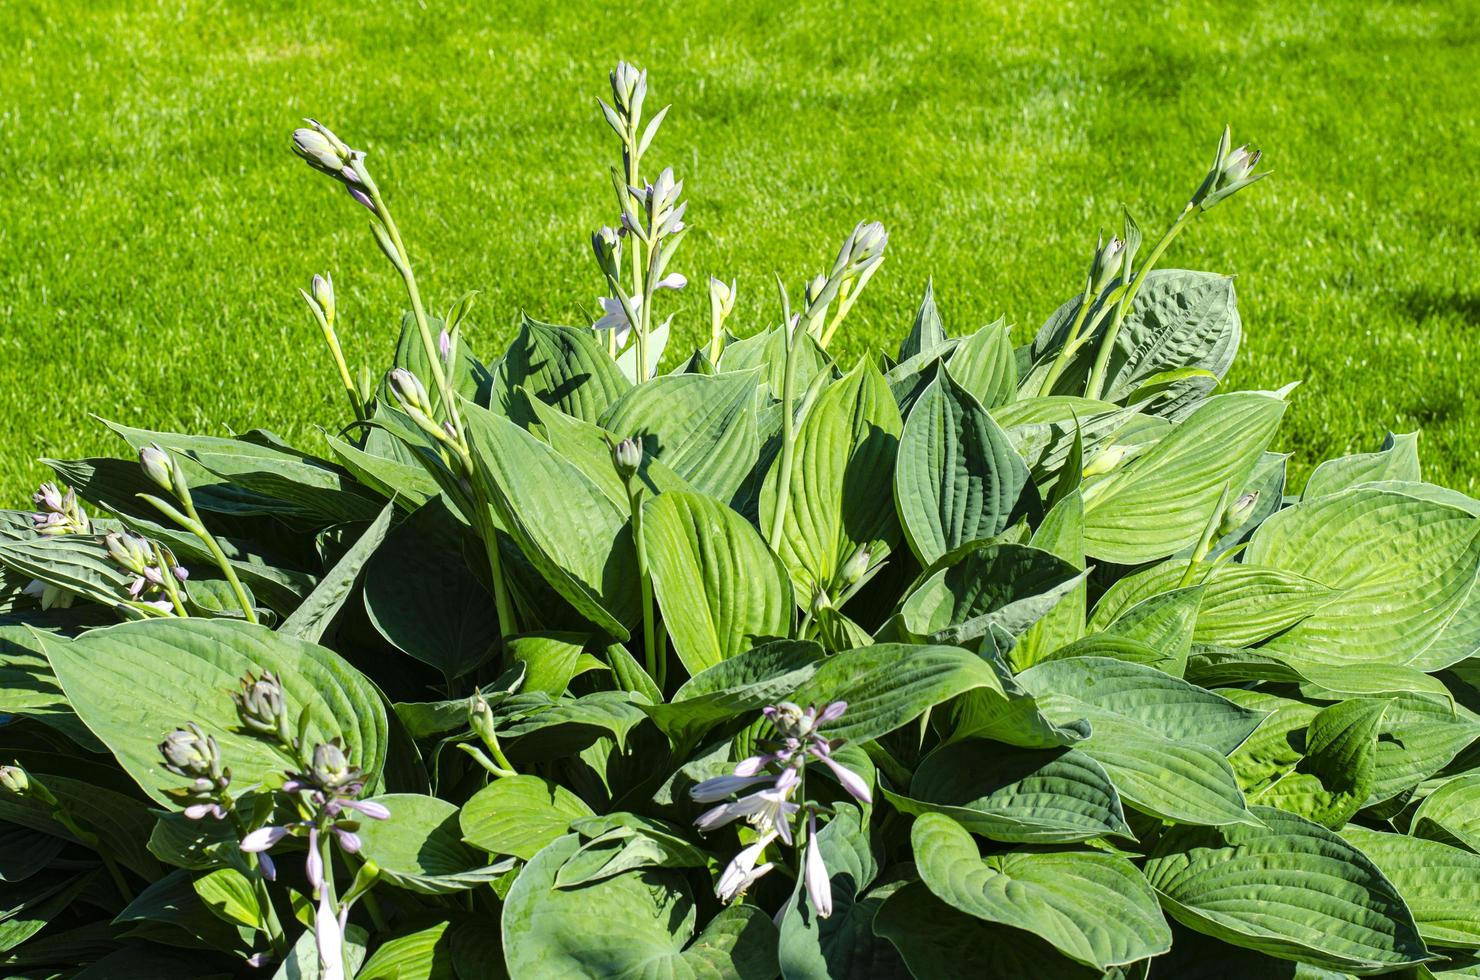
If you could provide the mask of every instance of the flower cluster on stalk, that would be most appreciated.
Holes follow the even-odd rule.
[[[810,801],[792,799],[803,786],[808,762],[825,766],[852,797],[865,804],[873,802],[867,781],[832,757],[844,740],[828,738],[820,729],[841,718],[848,708],[846,702],[835,701],[819,709],[814,705],[804,709],[790,701],[767,707],[762,711],[778,735],[778,740],[763,745],[768,751],[742,760],[730,774],[705,780],[690,788],[691,799],[701,803],[722,802],[700,815],[694,824],[705,833],[742,819],[754,829],[758,837],[733,858],[721,875],[715,892],[722,901],[733,901],[774,868],[774,862],[762,861],[767,848],[776,842],[795,847],[793,821],[805,807],[807,828],[802,876],[812,907],[824,918],[833,911],[830,881],[817,836],[817,818],[823,807]]]
[[[32,499],[39,509],[31,515],[34,531],[45,536],[73,534],[89,534],[92,525],[81,507],[74,490],[70,488],[63,493],[54,482],[41,484]]]
[[[128,596],[135,601],[143,602],[165,612],[172,611],[173,605],[168,595],[171,589],[164,576],[171,575],[180,583],[186,582],[189,574],[187,569],[175,563],[165,550],[142,537],[125,531],[109,533],[104,540],[109,559],[121,569],[133,576],[127,590]]]

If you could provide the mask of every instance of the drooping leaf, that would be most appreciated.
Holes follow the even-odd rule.
[[[1444,782],[1425,798],[1413,815],[1411,827],[1413,835],[1446,843],[1458,843],[1473,852],[1480,853],[1480,773],[1468,772],[1454,777]]]
[[[389,733],[381,695],[367,678],[332,651],[264,628],[228,620],[154,619],[91,631],[70,642],[47,636],[42,643],[57,678],[78,715],[153,800],[166,803],[165,790],[182,786],[183,779],[166,771],[156,745],[165,734],[191,720],[216,739],[233,772],[233,787],[248,787],[286,768],[285,759],[265,742],[242,733],[230,695],[246,675],[272,671],[283,685],[290,719],[308,711],[307,744],[342,738],[354,762],[371,774],[372,786],[385,760]]]
[[[1134,865],[1120,856],[1091,851],[1063,850],[1022,850],[982,857],[970,834],[948,817],[928,813],[915,821],[911,837],[917,868],[928,889],[944,902],[977,918],[1023,930],[1045,940],[1070,959],[1102,970],[1158,955],[1171,947],[1171,933],[1157,905],[1157,898]]]
[[[1173,827],[1162,836],[1145,865],[1146,876],[1169,914],[1186,926],[1231,944],[1339,971],[1367,973],[1389,971],[1430,959],[1413,916],[1396,887],[1365,854],[1336,834],[1298,816],[1274,808],[1256,807],[1254,813],[1264,825],[1213,828]]]
[[[580,836],[567,834],[540,850],[520,874],[503,904],[502,925],[503,935],[519,939],[505,944],[505,956],[511,976],[533,980],[655,975],[660,976],[719,976],[747,980],[773,977],[777,969],[774,953],[775,929],[766,915],[751,907],[737,906],[722,912],[696,938],[694,902],[682,877],[675,872],[648,868],[612,876],[575,888],[558,888],[554,880],[559,870],[581,847]]]
[[[544,847],[566,833],[572,821],[593,815],[591,809],[578,797],[562,786],[531,775],[519,775],[497,779],[472,797],[462,808],[458,817],[463,837],[467,843],[493,854],[510,855],[529,861]]]
[[[1302,500],[1309,500],[1333,494],[1360,484],[1387,481],[1417,482],[1421,479],[1417,447],[1419,434],[1415,432],[1401,435],[1389,433],[1377,453],[1357,454],[1324,461],[1312,472],[1302,493]]]
[[[385,539],[395,512],[394,506],[388,503],[378,517],[368,526],[304,601],[279,628],[279,632],[311,642],[317,642],[352,593],[365,567]]]
[[[383,879],[398,887],[424,894],[446,894],[479,887],[499,877],[512,866],[512,860],[491,865],[462,840],[458,807],[447,801],[424,795],[400,793],[372,798],[390,811],[390,817],[383,820],[362,820],[360,824],[361,855],[366,860],[375,862]]]
[[[1352,824],[1342,831],[1342,837],[1359,848],[1397,888],[1411,911],[1423,940],[1438,946],[1480,950],[1480,855],[1441,843],[1392,833],[1382,833]]]
[[[1323,709],[1312,718],[1307,729],[1302,757],[1295,765],[1251,797],[1254,802],[1287,810],[1330,829],[1340,829],[1365,803],[1375,786],[1378,730],[1389,703],[1378,700],[1350,700]]]
[[[1250,563],[1281,568],[1342,591],[1292,628],[1269,640],[1261,649],[1289,660],[1298,668],[1308,663],[1341,667],[1376,662],[1436,670],[1448,666],[1448,656],[1431,659],[1425,653],[1459,611],[1474,586],[1480,563],[1480,522],[1463,510],[1389,490],[1358,487],[1298,504],[1271,517],[1256,532],[1244,557]]]
[[[1113,786],[1102,768],[1089,757],[1072,749],[1019,749],[975,738],[941,746],[924,759],[915,773],[907,795],[888,793],[889,800],[903,812],[918,814],[937,812],[950,817],[968,830],[995,840],[1016,843],[1068,843],[1104,836],[1132,836]]]

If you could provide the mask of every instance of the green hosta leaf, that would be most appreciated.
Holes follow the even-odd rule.
[[[1104,836],[1133,837],[1114,789],[1104,770],[1088,756],[1070,749],[1042,750],[1014,748],[976,738],[945,745],[928,755],[916,770],[907,796],[885,791],[891,802],[903,812],[918,814],[934,812],[949,816],[966,829],[995,840],[1016,843],[1068,843]]]
[[[1010,326],[1000,319],[962,340],[946,362],[951,374],[965,390],[986,408],[991,409],[1015,400],[1017,391],[1018,373],[1010,336]]]
[[[1278,568],[1239,563],[1200,566],[1189,584],[1203,586],[1192,638],[1193,642],[1231,647],[1250,646],[1293,626],[1338,594],[1336,590],[1315,580]],[[1090,629],[1103,629],[1132,606],[1154,596],[1178,589],[1188,564],[1182,559],[1172,559],[1119,579],[1099,601],[1090,622]]]
[[[840,570],[860,548],[866,549],[875,563],[896,547],[901,534],[890,488],[902,423],[888,386],[870,359],[864,358],[847,376],[827,387],[807,413],[796,438],[787,511],[779,517],[776,512],[780,474],[776,465],[768,472],[761,499],[761,526],[769,536],[778,519],[785,519],[779,554],[789,569],[797,595],[806,601],[819,589],[838,595]]]
[[[1130,717],[1062,695],[1041,696],[1036,700],[1047,719],[1063,724],[1087,718],[1091,736],[1074,746],[1103,766],[1122,799],[1140,811],[1175,822],[1213,826],[1254,822],[1227,759],[1219,752],[1195,740],[1176,740]],[[1075,663],[1077,659],[1041,664],[1033,670],[1062,663]]]
[[[587,839],[578,855],[563,865],[556,877],[556,887],[573,888],[624,872],[647,867],[705,867],[713,861],[702,851],[677,834],[675,828],[661,821],[626,813],[578,819],[572,822],[571,829]]]
[[[563,787],[532,775],[520,775],[497,779],[472,797],[462,808],[459,817],[462,834],[467,843],[493,854],[511,855],[526,860],[532,859],[541,849],[567,832],[572,821],[593,815],[589,807],[578,797]]]
[[[816,914],[804,888],[795,888],[781,919],[778,952],[782,976],[786,980],[823,980],[827,978],[903,977],[903,970],[893,949],[874,937],[873,919],[883,897],[865,893],[877,872],[867,820],[860,820],[859,809],[844,803],[818,834],[818,843],[829,877],[833,903],[832,915],[824,918]]]
[[[1014,637],[1022,634],[1080,586],[1086,573],[1049,552],[1023,545],[995,544],[972,550],[955,562],[932,575],[907,598],[901,608],[902,625],[913,636],[926,642],[967,646],[975,644],[994,623]]]
[[[1292,813],[1259,806],[1253,812],[1266,826],[1239,826],[1215,829],[1177,827],[1165,832],[1145,865],[1145,873],[1169,914],[1188,927],[1235,945],[1344,972],[1375,973],[1420,963],[1430,958],[1412,914],[1394,885],[1365,854],[1339,836]]]
[[[518,337],[500,362],[494,384],[496,402],[506,413],[517,404],[516,390],[522,388],[534,397],[576,418],[594,423],[615,400],[632,387],[600,342],[589,330],[544,324],[525,317]]]
[[[101,536],[83,535],[65,535],[0,542],[0,565],[26,579],[36,579],[88,600],[117,610],[120,615],[129,616],[124,604],[128,600],[127,591],[132,578],[109,559]]]
[[[307,744],[342,738],[355,763],[377,778],[385,758],[389,732],[381,695],[370,681],[332,651],[261,627],[226,620],[156,619],[91,631],[70,642],[46,636],[43,645],[57,678],[79,717],[109,748],[123,767],[155,802],[166,803],[165,790],[182,786],[182,778],[165,771],[156,745],[165,734],[191,720],[216,739],[233,772],[233,787],[249,787],[286,768],[285,759],[266,743],[241,732],[230,694],[247,673],[274,672],[285,690],[289,718],[308,710]]]
[[[565,693],[572,679],[580,674],[592,669],[607,669],[605,664],[585,652],[589,636],[577,633],[536,633],[508,637],[503,641],[513,663],[524,665],[525,671],[521,690],[527,693],[542,692],[556,699]]]
[[[0,626],[0,714],[33,719],[62,733],[79,745],[92,751],[102,752],[107,750],[78,719],[57,681],[37,635],[20,626]]]
[[[970,834],[948,817],[928,813],[915,821],[911,837],[917,868],[927,888],[945,903],[978,918],[1023,930],[1044,939],[1070,959],[1102,970],[1158,955],[1170,948],[1171,934],[1151,890],[1134,865],[1119,856],[1089,851],[1055,850],[1015,851],[982,858]]]
[[[627,513],[613,504],[576,466],[557,454],[552,448],[510,421],[468,404],[463,415],[480,478],[490,490],[499,520],[540,575],[581,614],[620,640],[628,638],[627,625],[637,620],[639,609],[635,556]]]
[[[1198,743],[1226,756],[1246,740],[1264,717],[1262,712],[1245,707],[1158,670],[1128,662],[1096,657],[1078,657],[1039,664],[1018,676],[1019,682],[1038,695],[1067,695],[1083,703],[1130,719],[1172,740]]]
[[[933,280],[928,280],[919,308],[910,332],[899,348],[897,361],[904,362],[915,356],[935,351],[944,344],[948,339],[934,299],[933,288]]]
[[[595,424],[575,419],[536,399],[527,399],[534,417],[538,420],[545,439],[559,454],[572,463],[599,488],[618,509],[625,511],[630,505],[627,485],[617,472],[612,457],[613,436]],[[652,493],[693,488],[655,458],[645,455],[635,476]]]
[[[956,647],[884,643],[842,652],[826,660],[792,699],[801,704],[845,700],[849,706],[846,715],[827,730],[831,736],[861,742],[881,736],[905,725],[935,705],[972,691],[1007,713],[1014,698],[1003,686],[1003,680],[988,662],[972,652]],[[986,734],[1001,741],[1037,747],[1064,744],[1068,739],[1040,718],[1037,725],[1014,731],[1008,723]]]
[[[1039,659],[1037,663],[1080,657],[1101,657],[1150,667],[1174,677],[1180,676],[1181,664],[1174,655],[1129,638],[1102,633],[1093,633],[1065,646],[1060,647]]]
[[[1389,433],[1380,452],[1353,455],[1327,460],[1317,466],[1306,483],[1301,500],[1309,500],[1333,494],[1360,484],[1387,481],[1419,482],[1420,468],[1417,447],[1419,434],[1415,432],[1401,435]]]
[[[507,746],[511,757],[542,761],[575,754],[600,738],[610,737],[620,746],[624,745],[629,732],[646,718],[640,708],[640,696],[624,691],[598,691],[577,698],[565,697],[554,699],[539,691],[512,697],[494,711],[500,735],[515,741]]]
[[[1109,561],[1131,564],[1159,559],[1197,541],[1226,486],[1242,486],[1272,437],[1287,405],[1281,398],[1259,393],[1241,393],[1211,397],[1149,451],[1103,478],[1089,482],[1085,488],[1085,534],[1087,555]]]
[[[376,519],[367,527],[304,601],[279,628],[279,632],[316,643],[352,593],[366,565],[385,539],[395,512],[394,504],[387,504]]]
[[[1009,526],[1028,482],[1027,469],[1000,428],[982,406],[953,380],[948,371],[941,369],[915,403],[903,428],[894,477],[894,496],[905,534],[921,564],[928,565],[964,544],[997,535]]]
[[[764,644],[721,661],[697,674],[678,689],[670,702],[639,706],[657,725],[678,744],[694,744],[705,731],[733,718],[788,698],[814,675],[823,657],[823,649],[813,642],[784,640]]]
[[[1411,911],[1423,939],[1437,946],[1480,949],[1480,855],[1441,843],[1395,834],[1378,832],[1353,825],[1343,830],[1342,836],[1361,850],[1397,888]]]
[[[436,412],[441,412],[440,393],[434,383],[434,375],[426,344],[418,326],[415,313],[408,311],[403,314],[402,323],[394,359],[394,366],[408,370],[425,382],[431,404]],[[475,356],[464,339],[460,339],[457,361],[448,367],[444,365],[449,386],[454,393],[484,406],[488,406],[493,379],[488,370]],[[433,316],[426,321],[430,335],[434,342],[447,327],[446,320]],[[382,398],[386,401],[389,393],[382,387]]]
[[[443,920],[421,929],[395,936],[385,941],[365,963],[356,975],[356,980],[461,980],[454,964],[452,945],[452,922]]]
[[[1255,534],[1244,557],[1251,564],[1279,567],[1343,591],[1294,627],[1268,641],[1261,650],[1287,659],[1298,668],[1308,663],[1346,667],[1367,662],[1406,665],[1429,671],[1448,666],[1447,656],[1433,661],[1425,653],[1463,605],[1474,585],[1480,561],[1480,522],[1463,510],[1389,490],[1355,488],[1301,503],[1269,518]]]
[[[1191,648],[1197,620],[1204,596],[1204,587],[1195,586],[1152,595],[1128,608],[1112,622],[1102,622],[1100,636],[1133,642],[1159,651],[1167,661],[1161,669],[1175,676],[1181,676],[1185,671],[1186,660]]]
[[[1480,738],[1480,716],[1464,707],[1411,694],[1397,693],[1390,699],[1380,727],[1376,753],[1374,788],[1363,806],[1370,806],[1398,796],[1443,769],[1463,750]]]
[[[1306,728],[1322,710],[1320,706],[1256,691],[1233,689],[1218,692],[1239,704],[1256,711],[1267,712],[1258,727],[1229,757],[1241,788],[1248,794],[1260,793],[1291,772],[1304,756]]]
[[[1109,975],[1067,960],[1051,946],[1024,931],[984,921],[956,909],[936,898],[922,882],[913,882],[888,896],[874,917],[875,933],[891,942],[899,951],[914,977],[1030,977],[1036,980],[1100,980]]]
[[[261,908],[252,884],[242,873],[234,868],[220,868],[192,881],[193,886],[200,899],[211,912],[227,923],[252,929],[257,929],[261,915]]]
[[[1376,700],[1354,700],[1342,702],[1322,710],[1312,718],[1307,729],[1302,757],[1297,764],[1250,798],[1255,802],[1289,811],[1328,828],[1339,829],[1364,805],[1376,783],[1377,735],[1388,702]]]
[[[505,944],[505,956],[511,976],[529,980],[656,976],[686,978],[718,976],[760,980],[776,975],[775,929],[766,915],[753,907],[735,906],[719,914],[694,938],[696,913],[683,877],[671,871],[647,869],[616,875],[574,889],[556,887],[556,875],[581,847],[579,836],[569,835],[556,840],[536,854],[516,880],[505,901],[502,916],[503,934],[518,939]]]
[[[38,831],[15,825],[0,826],[0,882],[13,883],[27,880],[48,866],[66,844],[61,838]]]
[[[698,490],[728,503],[734,499],[756,463],[760,449],[755,402],[759,378],[755,370],[712,375],[674,375],[659,377],[634,388],[605,411],[599,422],[617,438],[639,437],[646,455],[651,455]]]
[[[786,331],[779,327],[772,327],[755,335],[727,343],[721,355],[719,368],[722,373],[744,372],[756,368],[760,369],[761,381],[775,398],[779,399],[783,392],[787,336]],[[798,337],[795,365],[797,391],[804,390],[831,365],[831,358],[811,335],[804,333]]]
[[[668,317],[653,327],[647,337],[646,364],[645,378],[650,379],[656,374],[657,368],[669,339],[672,318]],[[617,356],[616,361],[626,379],[634,384],[638,382],[637,365],[637,345],[635,339]]]
[[[492,598],[462,560],[464,531],[439,497],[419,509],[391,532],[366,569],[363,602],[372,624],[385,640],[407,655],[440,671],[446,678],[457,678],[478,667],[494,651],[499,629]]]
[[[1082,581],[1025,633],[1009,653],[1009,662],[1015,670],[1022,670],[1045,658],[1054,651],[1081,638],[1084,634],[1086,623],[1087,584]],[[1083,531],[1083,502],[1081,493],[1074,489],[1052,507],[1029,541],[1032,546],[1050,552],[1079,570],[1085,567]]]
[[[1480,773],[1471,772],[1454,777],[1441,784],[1422,801],[1412,819],[1412,831],[1414,835],[1446,843],[1456,842],[1474,852],[1480,853]]]
[[[691,676],[767,640],[789,634],[794,610],[791,581],[781,561],[770,551],[753,526],[724,504],[696,493],[662,493],[644,505],[642,533],[656,597],[678,656]]]
[[[362,843],[361,857],[378,865],[383,880],[398,887],[425,894],[445,894],[478,887],[497,879],[512,866],[512,860],[490,865],[462,840],[458,807],[444,800],[417,794],[392,794],[373,798],[391,812],[386,820],[361,820],[359,833]]]
[[[175,870],[153,882],[133,899],[113,920],[113,926],[127,926],[133,932],[168,935],[171,942],[196,948],[204,946],[245,956],[251,930],[229,922],[217,916],[195,890],[191,873],[183,870]]]
[[[273,980],[322,980],[316,937],[311,929],[305,929],[273,975]],[[362,977],[366,975],[359,971],[365,960],[368,936],[365,930],[351,923],[345,930],[345,968],[347,976]],[[146,970],[137,977],[130,977],[129,980],[154,980],[158,977],[171,975],[161,971],[150,972]],[[391,939],[386,945],[398,944],[399,940]],[[195,964],[188,964],[180,969],[188,969]],[[396,977],[395,980],[408,980],[408,977]]]
[[[360,482],[407,511],[413,510],[441,492],[438,484],[418,461],[367,451],[370,447],[383,440],[385,445],[399,448],[400,443],[393,439],[385,439],[385,432],[379,432],[381,438],[367,441],[367,449],[361,449],[330,434],[324,434],[324,440],[339,463]]]

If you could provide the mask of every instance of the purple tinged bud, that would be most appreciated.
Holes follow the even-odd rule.
[[[393,395],[403,407],[409,411],[414,409],[426,413],[430,408],[425,387],[414,374],[403,368],[394,368],[389,375]]]
[[[323,890],[324,878],[324,868],[322,858],[318,846],[318,828],[311,828],[308,833],[308,847],[305,865],[305,873],[307,881],[314,892],[318,893]]]
[[[866,804],[872,804],[872,798],[870,790],[865,780],[851,770],[837,762],[831,755],[814,752],[813,756],[826,765],[846,791],[857,800]]]
[[[818,725],[820,726],[839,719],[846,711],[848,706],[846,701],[833,701],[825,707],[818,718]]]
[[[618,443],[613,450],[613,461],[619,476],[624,480],[629,480],[635,474],[642,464],[644,454],[642,444],[635,439],[629,437]]]
[[[322,312],[327,323],[334,325],[336,312],[334,291],[331,277],[326,274],[313,276],[310,289],[311,296]]]
[[[440,332],[438,340],[438,345],[439,353],[444,362],[450,357],[452,348],[452,343],[450,334],[445,329]]]
[[[367,818],[378,820],[388,819],[391,815],[390,810],[383,804],[373,801],[344,800],[344,805],[357,811]]]
[[[375,205],[369,194],[359,187],[352,185],[346,185],[348,193],[354,200],[362,205],[373,213],[377,213]]]
[[[166,491],[172,491],[174,486],[173,470],[175,466],[168,453],[156,444],[151,444],[141,448],[139,452],[139,460],[144,473],[151,481]]]
[[[812,905],[820,917],[827,918],[832,914],[833,906],[830,878],[823,858],[817,836],[816,815],[814,810],[809,816],[808,839],[804,873],[805,886]]]
[[[266,826],[248,833],[241,841],[240,848],[243,852],[254,853],[265,852],[289,834],[288,828],[280,826]]]
[[[357,834],[339,827],[333,827],[332,829],[339,845],[346,853],[357,854],[361,847],[361,840]]]

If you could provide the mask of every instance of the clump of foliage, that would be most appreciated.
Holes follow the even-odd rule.
[[[592,236],[603,315],[582,328],[527,321],[503,356],[485,363],[466,336],[472,294],[429,314],[407,248],[364,156],[317,123],[295,134],[295,150],[359,203],[411,301],[388,374],[354,373],[337,340],[344,321],[327,275],[305,291],[353,415],[316,456],[262,430],[224,438],[113,427],[136,459],[57,460],[33,510],[0,516],[0,752],[0,962],[12,976],[562,977],[948,977],[1473,975],[1480,941],[1480,714],[1480,502],[1420,480],[1415,436],[1391,436],[1379,452],[1326,461],[1294,495],[1272,441],[1290,392],[1219,392],[1242,330],[1229,277],[1158,267],[1177,234],[1256,179],[1259,155],[1221,140],[1212,168],[1167,232],[1145,249],[1136,221],[1096,249],[1081,287],[1022,348],[1002,320],[953,337],[928,289],[900,349],[839,365],[828,348],[886,256],[885,229],[865,222],[795,296],[778,281],[772,325],[735,332],[737,284],[710,277],[711,340],[664,374],[663,292],[689,286],[673,266],[687,228],[682,182],[645,162],[666,110],[645,116],[646,75],[621,64],[602,110],[622,149],[611,180],[619,223]]]

